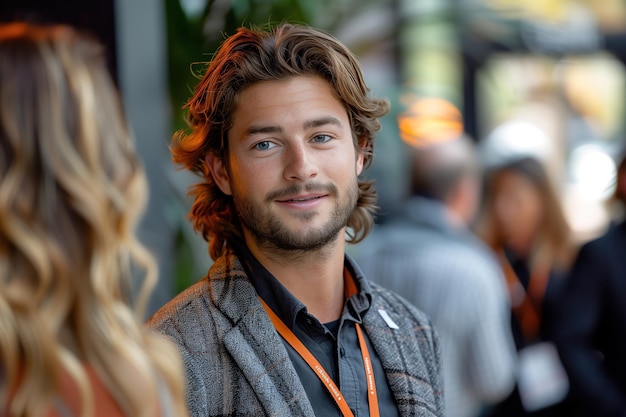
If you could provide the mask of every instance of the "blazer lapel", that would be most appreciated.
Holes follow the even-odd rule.
[[[229,318],[233,326],[228,329],[224,328],[224,344],[240,371],[245,377],[261,403],[268,416],[315,416],[305,391],[285,348],[281,339],[263,308],[253,287],[236,257],[232,256],[230,265],[217,265],[210,279],[211,295],[214,303],[223,314]]]
[[[379,313],[378,309],[384,309],[377,298],[364,318],[364,326],[367,334],[378,355],[388,380],[401,416],[433,416],[437,415],[435,407],[432,400],[436,394],[430,380],[428,372],[428,366],[422,354],[427,351],[420,341],[419,333],[421,329],[411,329],[414,331],[408,331],[405,325],[405,319],[390,309],[386,309],[387,313],[396,324],[400,325],[400,329],[392,329],[383,319]]]

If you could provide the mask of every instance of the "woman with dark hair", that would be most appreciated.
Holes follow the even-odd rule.
[[[494,409],[492,416],[555,416],[556,410],[553,404],[559,402],[567,392],[567,384],[554,347],[544,342],[551,340],[553,312],[552,307],[556,295],[570,264],[572,253],[569,228],[553,186],[543,166],[537,159],[526,157],[508,161],[487,173],[483,212],[478,224],[478,233],[491,248],[498,254],[511,298],[512,312],[511,319],[512,331],[520,358],[518,384],[517,388],[510,397]],[[532,373],[536,363],[548,360],[552,372],[543,376]],[[558,380],[559,384],[545,389],[541,389],[543,377]],[[537,396],[536,388],[541,392]]]

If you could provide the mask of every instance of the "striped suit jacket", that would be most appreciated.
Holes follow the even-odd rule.
[[[167,336],[178,346],[185,364],[187,387],[187,401],[191,417],[222,416],[314,416],[313,410],[281,339],[263,308],[254,289],[237,257],[231,254],[219,258],[210,270],[208,276],[183,292],[158,311],[148,322],[148,326]],[[401,416],[443,417],[443,396],[440,369],[438,340],[429,320],[406,300],[372,283],[373,300],[371,308],[364,318],[363,325],[382,363]],[[389,327],[376,310],[385,310],[400,328],[394,330]]]

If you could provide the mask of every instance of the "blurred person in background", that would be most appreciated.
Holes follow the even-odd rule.
[[[144,206],[147,190],[144,173],[134,149],[118,96],[107,69],[101,44],[67,26],[34,26],[23,23],[0,24],[0,415],[13,417],[68,416],[185,416],[182,370],[175,347],[141,325],[143,310],[156,279],[156,268],[153,259],[135,237],[135,227]],[[145,275],[137,300],[137,309],[128,305],[134,267],[144,268]]]
[[[578,255],[557,304],[555,339],[564,365],[568,373],[571,384],[570,398],[573,417],[626,417],[626,309],[626,221],[622,218],[617,224],[613,224],[603,236],[584,245]],[[621,160],[618,168],[615,198],[623,207],[626,202],[626,157]]]
[[[551,342],[554,316],[553,306],[572,258],[572,245],[570,241],[570,231],[556,193],[543,165],[538,159],[528,156],[511,159],[492,169],[486,174],[485,185],[484,206],[477,227],[479,234],[498,256],[506,279],[512,306],[511,322],[512,330],[519,357],[517,386],[512,395],[493,409],[490,415],[507,417],[522,416],[548,416],[559,415],[568,388],[567,379],[555,348]]]
[[[473,417],[478,415],[486,404],[495,403],[506,397],[513,389],[516,356],[509,323],[509,305],[501,271],[494,255],[471,231],[468,226],[474,217],[480,198],[480,167],[473,143],[458,130],[440,131],[441,137],[434,139],[435,124],[445,126],[446,111],[438,115],[433,111],[440,103],[427,99],[421,99],[429,118],[442,118],[442,124],[425,122],[432,125],[427,129],[411,129],[413,122],[404,117],[421,117],[422,109],[412,108],[407,114],[400,117],[400,133],[411,156],[411,194],[398,218],[387,225],[377,228],[369,239],[361,245],[357,259],[365,274],[383,286],[398,292],[431,317],[440,335],[447,417]]]

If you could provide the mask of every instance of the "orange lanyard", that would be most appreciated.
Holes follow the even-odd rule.
[[[544,268],[540,269],[534,268],[531,272],[529,279],[527,292],[524,288],[504,252],[500,250],[500,256],[509,291],[511,298],[513,312],[519,321],[523,336],[527,342],[532,342],[539,334],[541,315],[541,307],[549,278],[549,268]]]
[[[265,302],[264,300],[260,299],[263,306],[278,332],[308,364],[322,382],[337,404],[344,417],[354,417],[353,413],[346,401],[345,398],[328,373],[319,362],[297,337],[282,321]],[[360,327],[359,323],[355,323],[357,335],[361,351],[367,382],[368,400],[370,417],[380,417],[375,380],[369,351],[362,331]],[[351,275],[346,271],[344,274],[345,278],[346,292],[347,298],[357,293],[356,285]]]

